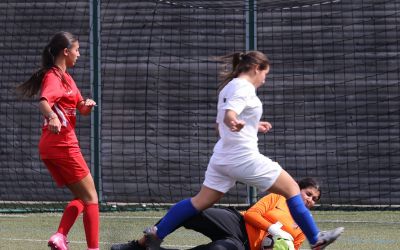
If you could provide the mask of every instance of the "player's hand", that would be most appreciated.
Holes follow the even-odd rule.
[[[86,100],[80,102],[79,106],[78,104],[78,109],[81,114],[84,115],[89,115],[91,112],[93,107],[96,106],[96,102],[94,100],[90,99],[86,99]]]
[[[83,104],[84,106],[91,107],[96,106],[96,102],[94,100],[90,99],[86,99]]]
[[[264,121],[260,121],[259,123],[258,130],[260,133],[267,133],[272,127],[272,125],[268,122]]]
[[[243,120],[239,120],[235,119],[230,122],[230,126],[229,126],[231,131],[234,132],[238,132],[245,126],[245,122]]]
[[[235,111],[227,109],[224,116],[224,124],[233,132],[239,132],[245,125],[245,121],[241,120],[240,120],[237,118],[238,116]]]
[[[268,232],[275,238],[279,238],[286,239],[292,241],[294,240],[292,236],[292,235],[285,231],[281,229],[282,225],[279,221],[274,224],[273,224],[268,228]]]
[[[279,238],[274,238],[274,248],[272,249],[280,249],[295,250],[294,244],[293,241],[287,239]]]
[[[60,133],[62,125],[57,116],[51,119],[49,119],[48,128],[48,129],[51,133],[58,134]]]

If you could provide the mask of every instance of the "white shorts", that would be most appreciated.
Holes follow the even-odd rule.
[[[220,156],[212,155],[205,174],[205,178],[203,185],[214,190],[224,193],[228,192],[233,187],[237,181],[256,187],[262,191],[268,190],[275,182],[282,170],[281,166],[267,157],[261,154],[252,154],[254,155],[232,159],[229,164],[227,161],[226,156]]]

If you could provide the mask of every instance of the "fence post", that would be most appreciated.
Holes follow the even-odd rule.
[[[101,175],[101,161],[100,157],[101,143],[101,136],[100,138],[101,130],[101,109],[102,105],[101,100],[101,68],[100,53],[101,49],[100,44],[100,0],[90,0],[90,81],[92,98],[96,101],[97,105],[91,114],[91,167],[91,173],[92,173],[99,199],[99,204],[102,200]]]
[[[246,51],[252,50],[256,50],[257,48],[257,42],[256,21],[257,15],[256,4],[256,0],[245,0],[246,20]],[[257,202],[257,192],[256,187],[250,186],[248,186],[248,202],[249,204],[253,204]]]

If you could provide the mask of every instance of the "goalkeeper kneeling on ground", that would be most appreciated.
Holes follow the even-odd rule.
[[[211,250],[218,249],[241,250],[263,250],[267,249],[272,250],[298,250],[306,238],[302,231],[294,221],[286,204],[286,199],[282,196],[275,194],[270,194],[265,196],[245,212],[239,212],[234,209],[228,208],[210,208],[203,211],[186,221],[180,226],[197,231],[210,238],[211,242],[191,248],[195,250]],[[320,198],[321,192],[319,184],[312,178],[305,178],[298,182],[303,200],[307,208],[311,209]],[[123,244],[116,244],[112,246],[111,250],[139,250],[146,249],[144,238]],[[157,249],[166,249],[159,246]],[[147,249],[153,249],[149,245]]]

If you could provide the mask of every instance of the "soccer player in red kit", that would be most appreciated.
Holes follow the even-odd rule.
[[[93,179],[81,152],[75,132],[76,116],[76,109],[83,115],[89,115],[92,109],[96,105],[95,101],[83,98],[71,75],[67,72],[67,68],[74,66],[79,56],[79,43],[77,38],[69,32],[58,32],[51,39],[42,52],[42,67],[25,82],[16,88],[24,96],[32,97],[40,91],[39,109],[44,118],[39,146],[40,157],[46,166],[59,187],[65,186],[71,191],[75,198],[66,206],[57,231],[48,241],[48,245],[51,249],[68,250],[67,234],[80,214],[83,213],[83,221],[87,242],[88,250],[99,249],[99,215],[98,198]]]

